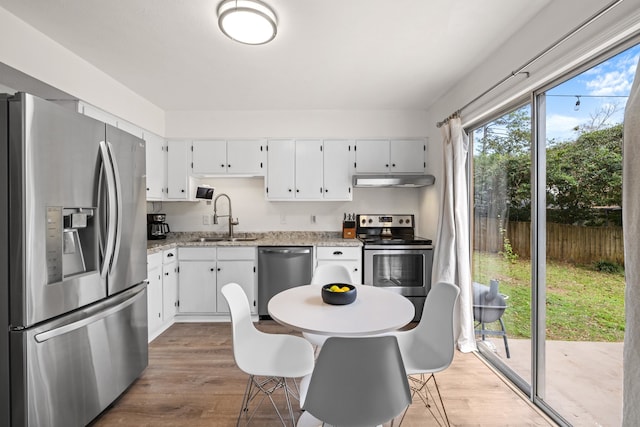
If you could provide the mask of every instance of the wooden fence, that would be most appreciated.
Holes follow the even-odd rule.
[[[548,259],[583,264],[589,264],[599,261],[608,261],[624,265],[623,227],[590,227],[551,223],[547,223],[547,241],[546,250]],[[497,252],[504,251],[504,243],[497,219],[476,218],[474,227],[474,250]],[[531,223],[527,222],[510,222],[504,235],[510,242],[513,252],[521,258],[530,258]]]

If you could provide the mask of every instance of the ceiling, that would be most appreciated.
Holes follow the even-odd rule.
[[[551,0],[265,0],[276,12],[279,21],[278,34],[272,43],[258,46],[243,45],[226,38],[217,27],[216,9],[221,0],[0,0],[0,6],[67,48],[165,111],[188,110],[404,109],[425,110],[471,70],[488,59],[489,55],[545,6]]]

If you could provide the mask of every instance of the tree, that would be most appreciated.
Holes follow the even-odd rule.
[[[603,221],[597,207],[619,207],[622,203],[622,157],[623,125],[619,124],[614,126],[581,134],[577,140],[559,143],[547,150],[547,192],[548,220],[554,222],[578,224],[600,225]]]

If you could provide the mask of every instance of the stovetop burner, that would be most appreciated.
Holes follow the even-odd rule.
[[[357,236],[365,245],[432,245],[432,240],[419,237],[414,235],[414,215],[409,214],[399,215],[392,214],[386,215],[381,215],[359,214],[356,219],[357,228],[356,231]]]

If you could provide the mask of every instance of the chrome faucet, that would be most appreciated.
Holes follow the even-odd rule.
[[[229,234],[228,238],[233,240],[233,226],[239,224],[239,220],[233,220],[232,214],[232,210],[231,201],[228,195],[224,193],[222,193],[215,197],[214,202],[214,210],[213,223],[218,225],[218,217],[228,217]],[[226,197],[228,201],[228,215],[217,215],[217,203],[218,199],[223,196]]]

